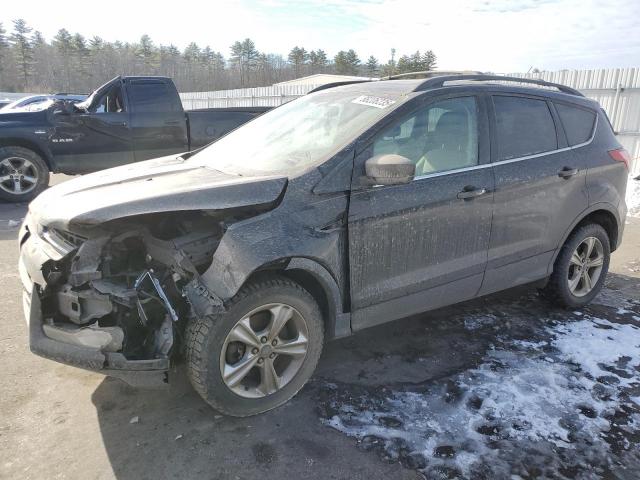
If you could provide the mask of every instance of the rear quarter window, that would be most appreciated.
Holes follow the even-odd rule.
[[[569,145],[574,146],[588,141],[591,137],[595,122],[596,114],[592,111],[577,107],[556,103],[555,106],[565,131]]]
[[[497,160],[505,160],[547,152],[558,148],[555,124],[550,110],[546,101],[524,97],[494,96],[493,100],[496,120]]]
[[[129,85],[128,91],[130,102],[132,106],[132,111],[139,113],[159,113],[177,111],[172,101],[172,96],[166,84],[158,82],[135,82]]]

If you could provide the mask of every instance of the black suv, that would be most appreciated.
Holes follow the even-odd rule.
[[[241,416],[262,412],[286,402],[304,385],[317,364],[325,339],[345,336],[370,326],[531,282],[562,305],[575,309],[591,301],[603,285],[611,253],[620,244],[626,212],[624,201],[629,158],[616,139],[606,115],[596,102],[565,86],[538,81],[480,75],[451,75],[417,79],[394,79],[325,88],[266,113],[205,148],[190,154],[166,157],[95,173],[51,188],[33,202],[20,232],[20,270],[32,352],[47,358],[140,383],[167,381],[170,362],[184,355],[192,385],[210,405],[227,414]]]

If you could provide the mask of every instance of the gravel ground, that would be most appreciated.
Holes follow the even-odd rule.
[[[628,218],[623,246],[614,254],[606,289],[590,307],[572,313],[552,308],[526,287],[363,331],[355,336],[328,344],[313,381],[285,406],[255,418],[237,419],[220,416],[199,399],[185,379],[180,365],[172,374],[172,385],[162,390],[135,390],[115,380],[41,359],[28,351],[17,270],[17,225],[26,212],[23,206],[4,204],[0,208],[0,300],[3,304],[0,336],[0,478],[31,479],[143,479],[182,478],[233,479],[281,477],[318,479],[439,478],[606,478],[637,479],[640,472],[640,218]]]

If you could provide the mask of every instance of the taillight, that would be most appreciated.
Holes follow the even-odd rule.
[[[630,170],[631,157],[628,151],[623,148],[612,150],[608,152],[612,159],[619,162],[623,162],[628,170]]]

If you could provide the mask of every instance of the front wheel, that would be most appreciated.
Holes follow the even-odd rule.
[[[12,202],[27,202],[32,200],[48,186],[49,180],[49,170],[47,165],[41,157],[33,151],[26,148],[14,146],[0,147],[0,199]]]
[[[597,224],[587,224],[572,233],[561,250],[554,265],[554,270],[549,282],[545,289],[545,293],[557,303],[564,307],[575,308],[583,306],[590,302],[599,292],[603,286],[610,262],[610,244],[608,236],[603,227]]]
[[[191,383],[205,401],[217,410],[228,415],[243,417],[261,413],[279,406],[294,396],[312,375],[322,351],[324,332],[322,319],[318,305],[310,294],[296,283],[286,278],[278,277],[254,282],[246,286],[231,300],[225,313],[201,319],[194,319],[187,329],[187,367]]]

